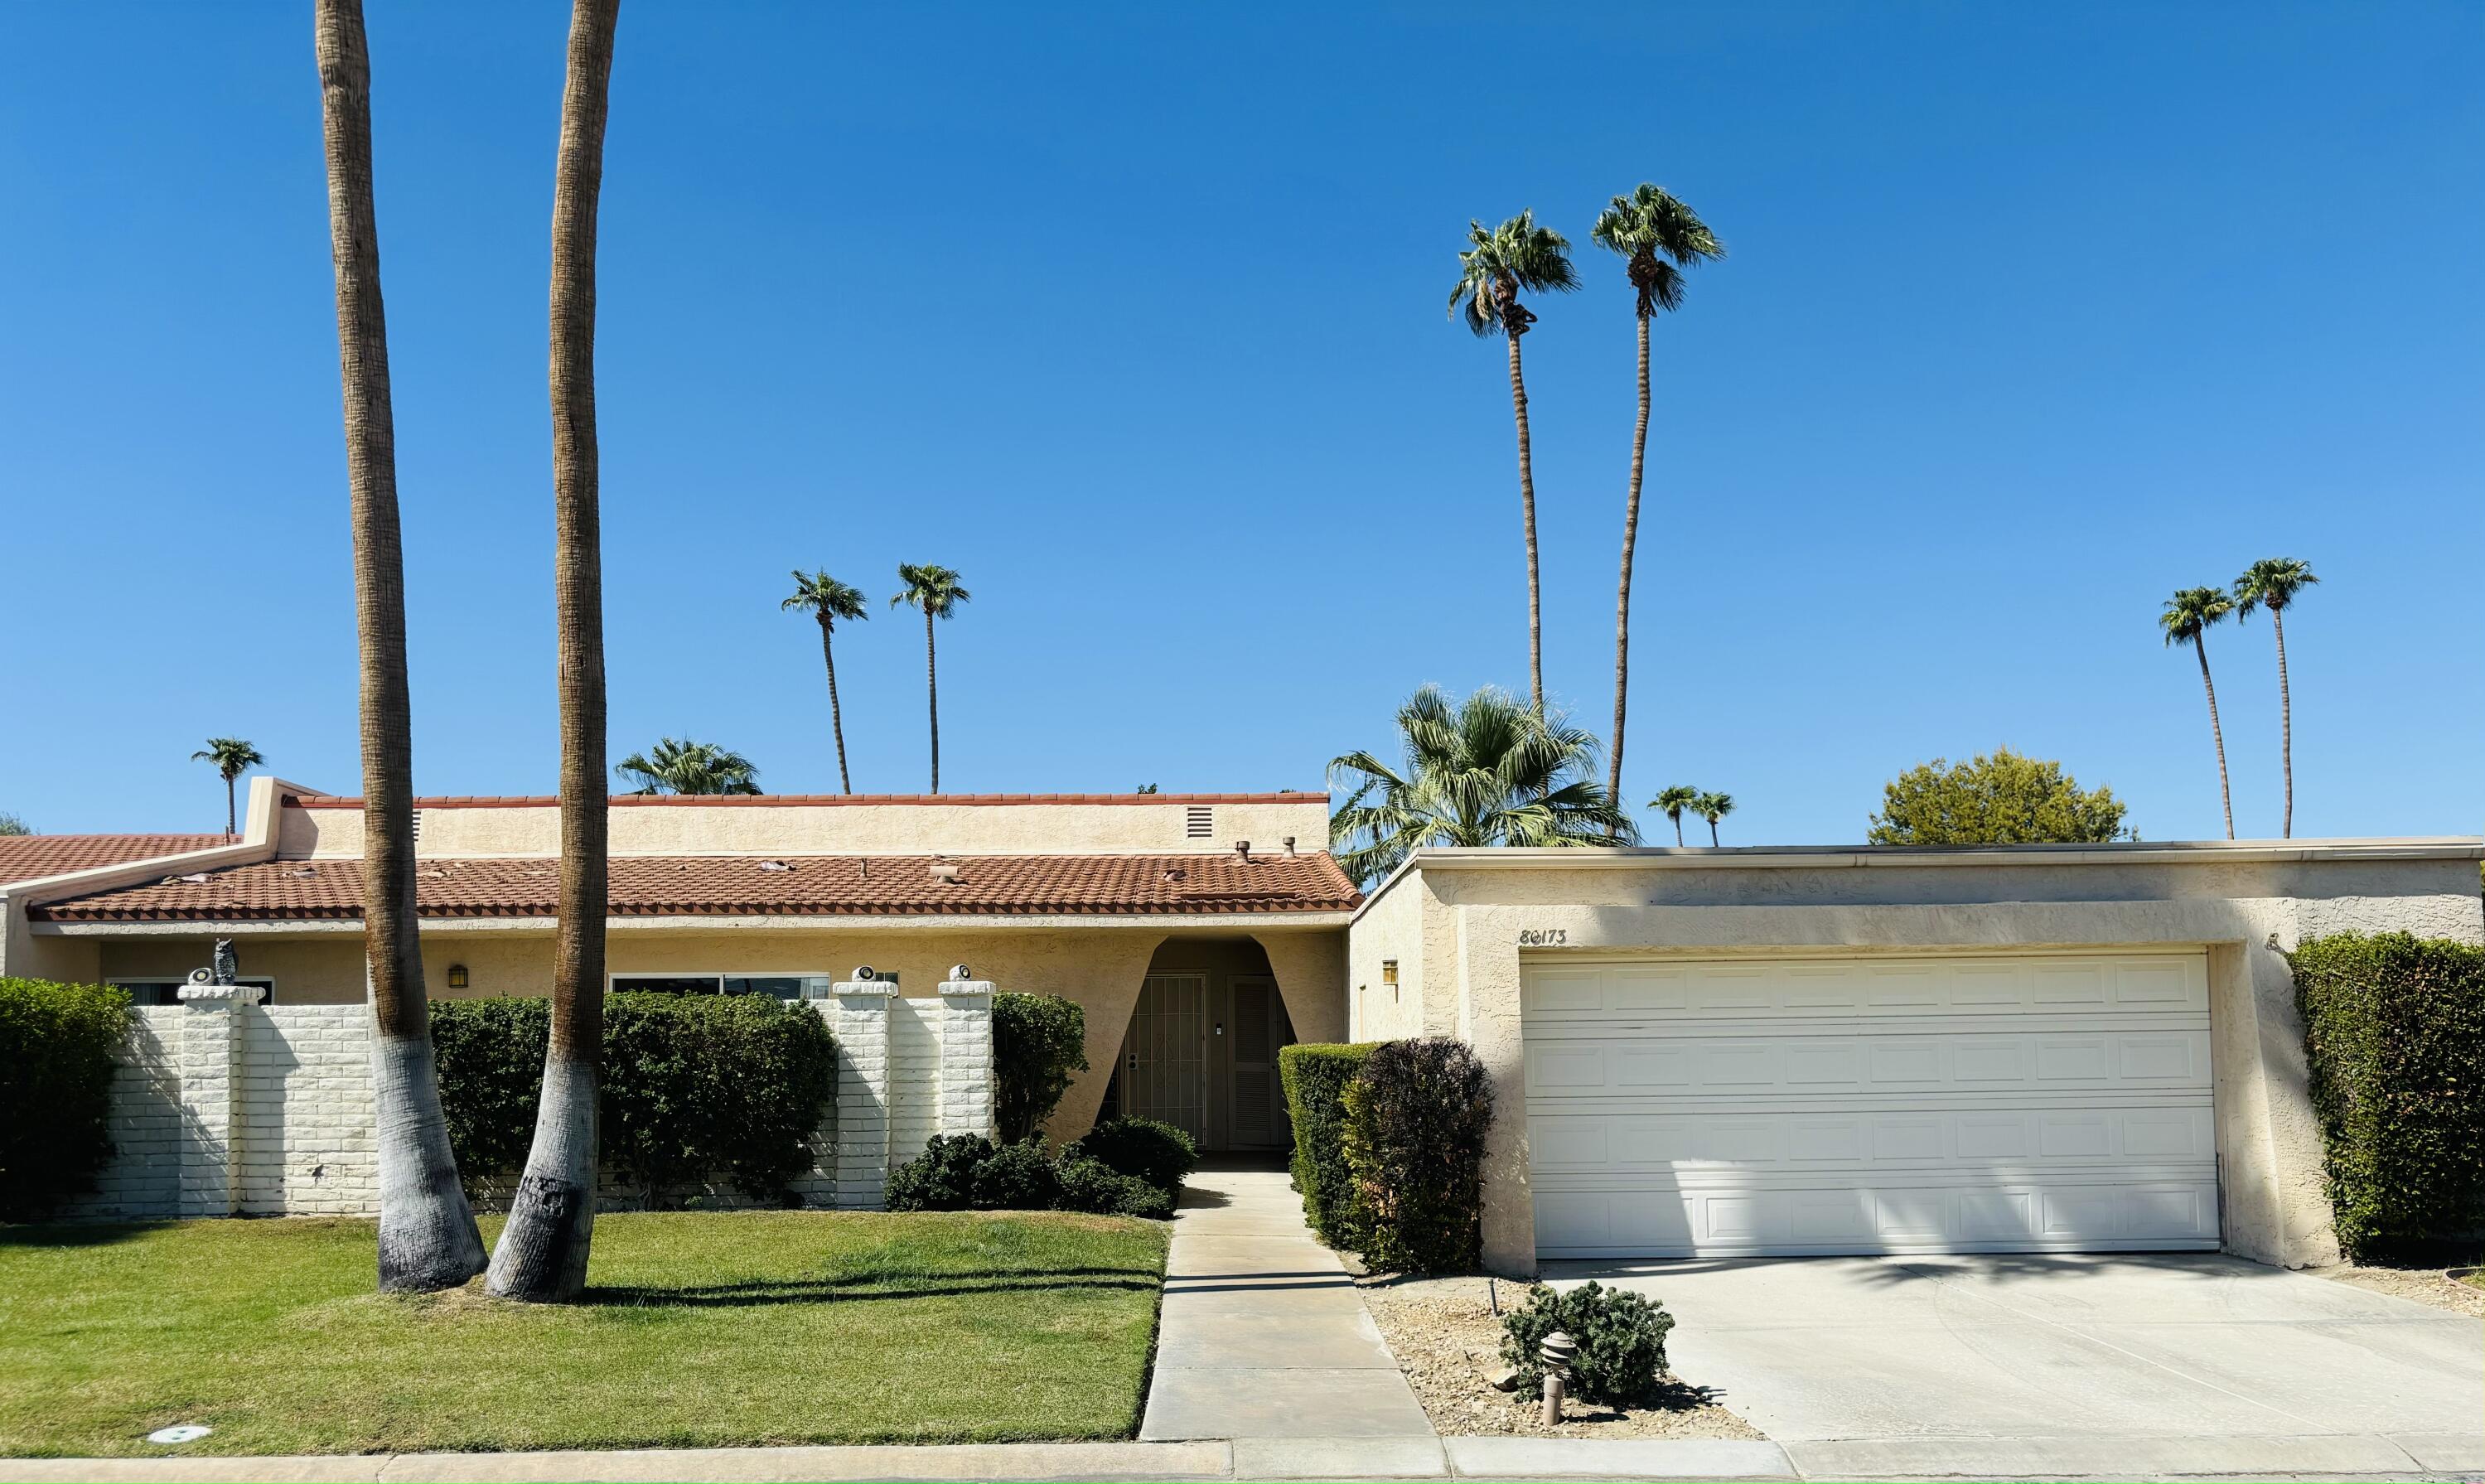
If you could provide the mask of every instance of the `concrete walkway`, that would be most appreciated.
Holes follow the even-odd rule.
[[[1187,1185],[1175,1219],[1155,1363],[1140,1440],[1406,1440],[1434,1461],[1440,1456],[1433,1428],[1335,1253],[1316,1243],[1307,1228],[1287,1173],[1274,1168],[1201,1170]]]

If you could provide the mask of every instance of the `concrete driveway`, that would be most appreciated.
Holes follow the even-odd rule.
[[[1545,1264],[1545,1278],[1563,1286],[1592,1278],[1659,1299],[1679,1321],[1668,1345],[1676,1369],[1765,1431],[1809,1477],[1935,1474],[2152,1477],[2188,1473],[2443,1475],[2485,1472],[2485,1323],[2407,1301],[2217,1255],[2129,1254],[2088,1256],[2020,1255]]]

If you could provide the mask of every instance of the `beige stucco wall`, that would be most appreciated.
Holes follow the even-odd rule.
[[[1305,794],[1282,802],[1211,803],[1212,834],[1191,838],[1185,795],[1113,804],[760,803],[622,803],[610,810],[611,850],[614,855],[787,854],[1033,854],[1223,852],[1244,838],[1258,851],[1277,852],[1290,835],[1303,851],[1325,848],[1326,795]],[[558,853],[558,808],[544,805],[424,807],[418,848],[423,857],[550,856]],[[286,807],[279,821],[278,849],[285,858],[358,858],[363,848],[363,816],[359,808]]]
[[[2473,846],[2446,842],[2434,859],[2394,858],[2372,851],[2331,858],[2252,859],[2249,847],[2201,850],[2195,859],[2154,861],[2098,852],[2096,860],[1852,865],[1663,864],[1615,851],[1608,866],[1418,865],[1369,901],[1350,930],[1351,984],[1376,984],[1381,957],[1400,960],[1402,992],[1417,1005],[1376,1016],[1362,1035],[1414,1024],[1470,1040],[1495,1079],[1495,1119],[1486,1160],[1485,1247],[1489,1266],[1520,1275],[1535,1270],[1520,1002],[1521,958],[1617,949],[1707,954],[2178,946],[2209,949],[2213,1064],[2226,1249],[2285,1267],[2336,1261],[2290,976],[2281,952],[2306,937],[2351,928],[2485,942]]]

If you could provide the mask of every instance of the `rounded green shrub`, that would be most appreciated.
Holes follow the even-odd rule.
[[[1140,1117],[1123,1117],[1103,1121],[1063,1152],[1065,1160],[1078,1155],[1096,1160],[1117,1172],[1137,1178],[1167,1193],[1177,1192],[1186,1178],[1197,1168],[1198,1154],[1195,1141],[1187,1131],[1161,1121]]]
[[[0,1220],[21,1221],[43,1214],[64,1199],[92,1190],[114,1149],[108,1132],[111,1086],[132,1021],[127,993],[114,988],[12,977],[0,979]]]
[[[1504,1315],[1501,1358],[1516,1370],[1523,1395],[1540,1390],[1544,1373],[1541,1350],[1544,1336],[1558,1330],[1568,1333],[1578,1345],[1566,1385],[1569,1393],[1589,1401],[1629,1406],[1657,1400],[1660,1380],[1667,1367],[1665,1340],[1675,1322],[1662,1306],[1634,1293],[1590,1281],[1564,1294],[1541,1283],[1530,1288],[1528,1305]]]
[[[1084,1047],[1085,1024],[1082,1007],[1062,997],[1004,992],[994,995],[993,1021],[996,1122],[1002,1140],[1014,1143],[1032,1136],[1056,1108],[1077,1072],[1089,1068]]]
[[[1052,1159],[1039,1140],[998,1144],[974,1169],[971,1184],[972,1208],[982,1210],[1047,1210],[1054,1208],[1060,1188]]]
[[[1078,1155],[1074,1144],[1057,1163],[1058,1209],[1160,1220],[1170,1219],[1176,1202],[1173,1193],[1137,1176],[1122,1173],[1101,1161]]]
[[[978,1135],[934,1136],[921,1154],[892,1169],[886,1185],[886,1205],[891,1211],[954,1211],[971,1209],[976,1198],[979,1170],[994,1155],[993,1141]]]
[[[1432,1273],[1473,1271],[1481,1259],[1481,1161],[1491,1113],[1490,1077],[1465,1042],[1441,1036],[1385,1042],[1375,1048],[1341,1093],[1345,1111],[1343,1152],[1352,1177],[1362,1223],[1361,1251],[1371,1266],[1387,1271]]]

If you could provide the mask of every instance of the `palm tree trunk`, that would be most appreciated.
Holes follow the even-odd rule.
[[[1527,571],[1530,681],[1533,709],[1541,716],[1544,711],[1544,697],[1542,673],[1542,629],[1537,530],[1527,394],[1523,382],[1519,325],[1508,326],[1509,367],[1516,432]]]
[[[237,820],[235,777],[229,775],[225,779],[228,791],[228,825],[225,834],[228,838],[233,838],[237,833]]]
[[[594,391],[595,263],[597,214],[618,0],[575,0],[569,40],[553,218],[550,375],[556,503],[556,584],[561,742],[560,908],[547,1058],[533,1142],[502,1237],[494,1252],[487,1287],[495,1295],[542,1302],[573,1298],[584,1288],[595,1207],[608,875],[607,717],[601,615],[599,461]]]
[[[834,672],[831,625],[825,617],[821,623],[824,658],[832,705],[833,734],[839,766],[841,788],[844,793],[852,794],[845,746],[842,735],[841,709]]]
[[[1614,716],[1609,767],[1608,800],[1618,808],[1623,797],[1622,786],[1628,668],[1629,616],[1636,535],[1643,481],[1645,450],[1651,412],[1650,356],[1651,323],[1649,316],[1641,315],[1637,322],[1637,376],[1638,407],[1632,446],[1620,569],[1617,611]]]
[[[417,915],[403,577],[384,306],[379,276],[370,141],[369,56],[360,0],[318,0],[314,14],[314,46],[321,88],[354,552],[366,835],[363,867],[369,983],[374,1025],[375,1151],[379,1195],[378,1280],[383,1291],[429,1291],[460,1285],[484,1266],[483,1245],[456,1171],[436,1085]],[[229,835],[234,828],[232,780],[228,778]]]
[[[2292,801],[2291,739],[2291,705],[2281,610],[2274,606],[2270,611],[2276,640],[2281,705],[2281,756],[2284,797],[2281,837],[2291,838]]]
[[[1678,838],[1678,847],[1681,847],[1685,844],[1682,832],[1681,821],[1679,814],[1672,815],[1672,821],[1677,831]]]
[[[2228,772],[2214,689],[2206,657],[2204,635],[2194,641],[2202,674],[2212,725],[2221,780],[2222,803],[2225,814],[2226,838],[2231,841],[2234,838]]]
[[[934,616],[927,607],[924,617],[927,646],[927,693],[929,700],[930,738],[930,792],[937,795],[939,791],[939,736],[937,696],[937,656],[935,639]]]
[[[1712,836],[1712,847],[1720,847],[1720,841],[1718,830],[1719,822],[1717,818],[1711,817],[1707,821],[1710,824]]]

